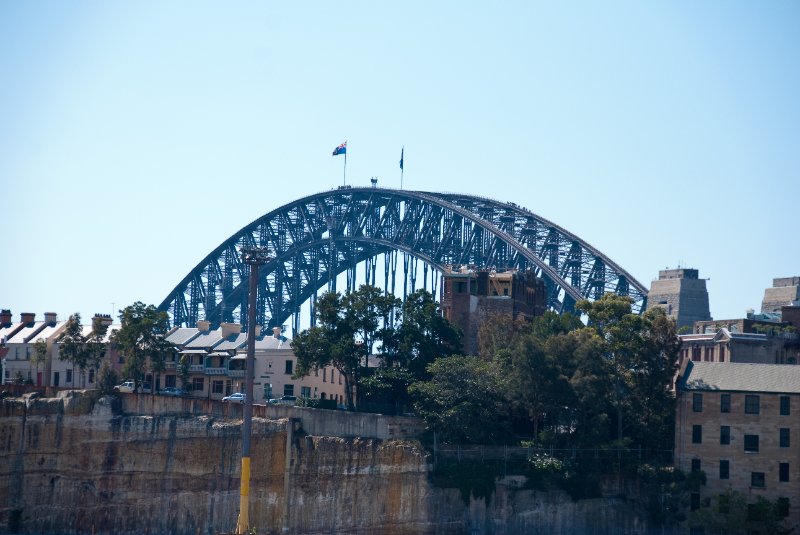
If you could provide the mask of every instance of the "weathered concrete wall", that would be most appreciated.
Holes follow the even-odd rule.
[[[206,415],[120,416],[112,410],[111,398],[103,398],[93,405],[85,396],[74,395],[60,399],[3,400],[0,410],[0,533],[16,522],[24,533],[59,533],[210,535],[234,528],[239,504],[240,422]],[[559,492],[544,493],[519,489],[514,480],[499,483],[491,501],[474,499],[466,506],[458,489],[436,488],[429,483],[429,458],[418,442],[305,435],[296,419],[255,419],[252,446],[251,518],[259,533],[331,534],[443,534],[638,534],[648,532],[641,515],[621,500],[603,499],[574,502]]]
[[[304,431],[309,435],[387,439],[412,439],[418,437],[424,430],[424,425],[421,419],[332,410],[314,409],[282,405],[253,405],[253,417],[269,419],[279,419],[294,418],[301,420]],[[127,414],[183,414],[208,415],[218,418],[241,419],[243,406],[237,403],[222,403],[218,401],[194,398],[186,398],[141,394],[120,394],[122,411]]]

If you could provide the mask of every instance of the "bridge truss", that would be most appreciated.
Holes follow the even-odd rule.
[[[429,269],[435,294],[437,275],[450,265],[475,265],[483,268],[533,270],[546,282],[549,308],[561,312],[571,311],[579,299],[599,299],[606,291],[632,297],[634,312],[644,311],[648,290],[614,262],[575,235],[517,205],[474,196],[385,189],[343,187],[305,197],[270,212],[241,229],[206,256],[169,294],[158,308],[170,312],[173,325],[193,325],[199,320],[246,323],[248,266],[241,261],[241,247],[264,247],[271,251],[271,259],[261,267],[256,322],[267,327],[283,325],[291,317],[293,330],[299,330],[301,305],[310,300],[313,323],[313,298],[321,289],[336,290],[336,276],[346,272],[347,290],[356,288],[356,266],[364,265],[364,280],[374,284],[383,257],[383,287],[394,293],[396,285],[403,284],[403,295],[415,290],[422,262],[422,284],[427,287]],[[402,277],[398,277],[398,260],[402,258]]]

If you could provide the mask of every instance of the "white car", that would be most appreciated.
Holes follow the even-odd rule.
[[[224,402],[236,402],[243,403],[245,400],[245,395],[242,393],[234,393],[230,395],[222,398],[223,403]]]
[[[134,381],[126,381],[121,384],[114,387],[114,392],[130,393],[134,392]]]

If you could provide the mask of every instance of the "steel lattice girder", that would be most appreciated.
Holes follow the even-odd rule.
[[[422,260],[441,272],[448,265],[468,264],[497,269],[532,269],[545,280],[549,293],[549,307],[560,312],[571,310],[578,299],[598,299],[605,291],[632,296],[636,313],[645,309],[647,292],[644,287],[607,257],[574,235],[517,205],[472,196],[370,188],[341,188],[300,199],[270,212],[243,228],[210,253],[176,286],[158,308],[171,312],[174,325],[194,325],[200,318],[216,323],[227,321],[246,322],[248,266],[242,262],[238,251],[243,247],[266,247],[274,256],[260,271],[257,322],[266,326],[282,325],[292,314],[297,315],[302,304],[339,274],[366,260],[391,251],[401,251]]]

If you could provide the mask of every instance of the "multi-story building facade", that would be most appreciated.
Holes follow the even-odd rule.
[[[165,339],[176,347],[176,358],[167,362],[167,369],[163,378],[164,386],[176,386],[180,378],[180,360],[186,358],[189,374],[188,385],[193,396],[219,399],[234,392],[244,392],[247,333],[241,332],[241,324],[224,323],[217,329],[212,330],[209,322],[199,321],[195,328],[173,328]],[[288,339],[281,334],[281,329],[276,327],[271,334],[265,333],[257,326],[255,340],[254,399],[259,402],[288,395],[308,398],[333,399],[339,403],[344,401],[344,379],[336,369],[330,366],[312,372],[307,376],[294,380],[296,360]],[[160,386],[160,378],[156,378],[156,383]]]
[[[93,388],[100,368],[105,361],[114,369],[114,351],[109,342],[112,333],[119,326],[112,326],[111,316],[98,314],[93,317],[91,324],[82,327],[82,335],[88,338],[93,335],[93,330],[102,324],[105,328],[105,332],[101,340],[106,346],[106,350],[101,353],[96,367],[90,366],[84,370],[85,374],[73,369],[74,365],[66,360],[61,360],[59,338],[66,329],[67,321],[58,321],[55,313],[45,313],[44,321],[35,321],[35,313],[21,313],[19,322],[12,324],[10,311],[4,309],[0,314],[0,345],[3,349],[3,382],[8,383],[21,381],[42,387],[49,386],[63,388]],[[46,354],[41,361],[36,352],[36,344],[42,340],[46,345]]]
[[[514,270],[500,272],[483,269],[479,270],[464,266],[455,266],[443,275],[441,302],[442,313],[447,320],[460,328],[463,334],[462,344],[467,354],[478,355],[478,334],[481,326],[486,319],[494,315],[506,315],[531,319],[544,313],[547,305],[547,294],[543,279],[537,278],[533,271],[521,272]]]
[[[783,307],[784,321],[767,320],[750,313],[748,318],[725,320],[696,321],[692,334],[680,335],[682,346],[679,363],[689,360],[696,362],[727,362],[777,364],[800,364],[800,324],[796,312],[799,307]]]
[[[780,500],[789,512],[793,526],[800,522],[800,382],[800,367],[787,365],[696,362],[690,360],[683,363],[676,382],[677,401],[675,442],[675,466],[685,472],[704,470],[707,482],[692,497],[692,508],[697,507],[729,489],[742,493],[751,504],[760,496],[771,501]]]

